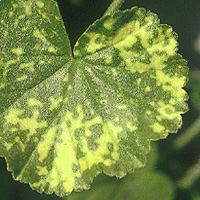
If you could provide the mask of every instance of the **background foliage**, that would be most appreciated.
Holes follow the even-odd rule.
[[[153,145],[152,152],[149,154],[147,166],[143,169],[138,169],[132,174],[120,180],[102,175],[98,176],[94,181],[90,190],[80,193],[74,193],[65,199],[74,200],[83,199],[128,199],[146,199],[150,200],[163,199],[170,200],[175,199],[200,200],[200,148],[199,146],[200,132],[199,128],[200,106],[200,16],[199,12],[200,2],[196,1],[176,0],[164,0],[160,1],[154,0],[151,1],[147,0],[140,1],[134,0],[127,0],[125,4],[122,6],[122,10],[137,5],[158,14],[162,24],[166,23],[172,26],[174,30],[179,36],[179,52],[183,57],[189,61],[190,75],[190,80],[186,87],[190,97],[189,103],[190,111],[183,116],[183,127],[176,136],[172,134],[165,140],[160,141]],[[64,20],[68,27],[68,34],[73,45],[86,28],[97,19],[101,17],[111,2],[111,0],[59,0],[58,3]],[[29,186],[24,184],[19,183],[12,180],[10,172],[6,172],[6,166],[5,162],[2,158],[0,161],[0,196],[2,200],[25,200],[29,199],[40,200],[62,199],[53,195],[38,194],[37,192],[31,190]]]

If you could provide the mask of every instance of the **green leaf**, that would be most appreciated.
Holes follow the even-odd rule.
[[[145,167],[144,169],[140,169],[135,172],[132,176],[127,176],[123,185],[122,190],[117,196],[116,200],[119,200],[126,196],[129,197],[126,199],[142,200],[146,199],[151,200],[162,200],[160,199],[166,200],[170,200],[174,199],[174,186],[172,181],[165,175],[159,172],[149,170],[145,170]]]
[[[53,0],[1,0],[0,5],[0,83],[1,96],[0,133],[0,156],[5,157],[8,164],[8,170],[12,171],[14,179],[30,184],[33,189],[40,192],[53,193],[62,196],[78,190],[88,189],[93,177],[102,171],[109,175],[122,177],[136,168],[145,166],[145,155],[149,152],[151,140],[166,138],[169,132],[177,132],[182,123],[181,115],[187,111],[187,93],[181,88],[186,84],[188,70],[185,62],[177,52],[177,36],[168,25],[161,25],[156,15],[136,7],[122,12],[117,12],[112,16],[105,16],[90,26],[77,42],[74,48],[74,57],[72,57],[69,39],[65,31],[57,5]]]

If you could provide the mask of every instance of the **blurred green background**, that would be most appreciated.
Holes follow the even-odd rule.
[[[118,180],[114,177],[109,177],[102,174],[95,178],[90,190],[79,193],[73,192],[69,197],[61,198],[52,195],[40,194],[31,190],[29,186],[12,180],[11,173],[6,170],[6,164],[3,158],[0,159],[0,200],[87,200],[117,200],[121,199],[126,200],[200,200],[200,1],[198,0],[142,0],[126,0],[121,9],[124,10],[134,6],[143,7],[153,12],[158,14],[162,24],[167,24],[172,26],[175,32],[177,32],[179,37],[179,53],[188,61],[188,65],[190,70],[189,75],[190,79],[186,87],[186,89],[190,97],[189,102],[190,111],[183,116],[183,125],[181,130],[176,134],[170,134],[167,139],[152,143],[152,150],[149,154],[146,168],[136,170],[133,174],[129,175],[122,179]],[[73,47],[76,41],[89,25],[102,16],[112,1],[110,0],[57,0],[64,21],[67,28],[67,31]]]

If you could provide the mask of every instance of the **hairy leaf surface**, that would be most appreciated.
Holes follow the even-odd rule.
[[[8,169],[13,172],[14,179],[31,184],[32,188],[40,192],[55,193],[60,196],[68,194],[73,190],[87,189],[94,176],[101,172],[114,176],[122,177],[136,168],[144,166],[145,162],[145,154],[149,152],[151,140],[166,138],[169,132],[177,132],[182,122],[181,115],[187,111],[187,94],[182,88],[186,82],[188,69],[185,62],[177,52],[177,36],[168,25],[160,25],[157,15],[135,7],[130,10],[116,12],[113,16],[105,16],[90,26],[77,42],[74,48],[74,56],[72,56],[70,44],[56,3],[52,0],[2,0],[0,4],[0,86],[1,93],[0,124],[0,156],[5,157],[8,164]]]

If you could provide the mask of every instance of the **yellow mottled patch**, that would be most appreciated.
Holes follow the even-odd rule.
[[[43,166],[36,166],[36,167],[38,170],[37,174],[40,176],[44,176],[48,174],[48,171],[46,166],[42,167]]]
[[[145,89],[146,92],[149,92],[151,89],[148,85]]]
[[[145,71],[150,68],[157,68],[161,69],[165,66],[161,64],[164,62],[162,61],[166,60],[166,58],[175,54],[175,49],[177,46],[177,41],[173,38],[172,33],[172,29],[169,29],[165,35],[164,36],[160,29],[157,29],[160,31],[157,40],[162,42],[156,42],[155,44],[151,45],[149,44],[149,40],[153,38],[153,31],[146,31],[147,27],[151,24],[154,19],[148,18],[148,23],[142,26],[141,25],[139,21],[133,21],[125,25],[121,28],[119,30],[115,36],[113,40],[113,43],[116,49],[117,48],[120,52],[120,57],[122,57],[125,61],[128,70],[129,69],[133,74],[135,71],[139,71],[141,73]],[[141,43],[144,48],[148,50],[147,51],[150,55],[154,54],[153,55],[151,59],[151,64],[147,64],[139,62],[136,63],[138,64],[133,64],[133,58],[136,53],[126,49],[127,47],[131,47],[132,46],[137,42],[137,38],[140,38]],[[163,51],[164,49],[168,56],[164,55],[162,57],[155,54],[154,53],[158,51]],[[165,44],[165,39],[166,35],[172,36],[171,37],[171,38],[168,45]]]
[[[14,25],[15,29],[18,25],[20,21],[20,19],[19,18],[15,18],[14,23]]]
[[[90,109],[90,114],[93,115],[94,115],[95,111],[94,109]]]
[[[55,99],[51,96],[49,99],[51,103],[49,108],[51,111],[57,108],[59,104],[63,101],[63,97],[61,96],[57,99]]]
[[[33,32],[33,36],[35,36],[37,38],[41,39],[41,40],[46,42],[46,39],[44,35],[36,28],[35,28]]]
[[[14,143],[10,143],[4,142],[4,146],[5,146],[7,151],[9,151],[12,147]]]
[[[111,64],[113,61],[113,56],[112,55],[108,55],[105,60],[106,65],[107,64]]]
[[[4,39],[6,39],[8,35],[8,31],[5,30],[4,33]]]
[[[168,91],[170,91],[173,96],[179,101],[184,101],[184,98],[186,94],[185,90],[181,89],[183,88],[180,88],[184,86],[186,81],[186,77],[180,77],[180,78],[175,75],[172,77],[171,77],[167,74],[166,74],[162,71],[158,70],[157,72],[156,70],[156,76],[157,84],[158,86],[162,85],[163,90]]]
[[[72,89],[72,85],[69,85],[68,88],[68,90],[71,90]]]
[[[49,183],[51,189],[57,189],[60,179],[59,176],[58,171],[55,167],[54,165],[52,169],[50,172],[49,176],[47,180]]]
[[[118,152],[117,154],[118,145],[118,141],[117,134],[122,131],[122,127],[118,127],[114,126],[110,121],[107,125],[103,123],[102,117],[98,116],[94,119],[83,122],[83,120],[84,114],[81,105],[77,106],[78,117],[76,118],[73,117],[73,113],[69,112],[66,115],[66,121],[70,121],[71,122],[71,126],[69,129],[69,133],[70,131],[73,140],[74,146],[75,148],[78,142],[74,137],[75,130],[76,130],[83,127],[85,128],[85,133],[88,137],[92,134],[90,130],[88,129],[93,125],[98,124],[102,124],[103,128],[103,132],[104,134],[98,139],[95,141],[99,144],[99,148],[94,151],[88,149],[88,143],[86,137],[81,137],[79,142],[82,144],[81,151],[86,154],[86,156],[79,159],[80,170],[83,171],[87,169],[89,169],[94,165],[99,164],[99,162],[101,162],[105,164],[104,161],[103,155],[108,154],[110,153],[106,145],[107,141],[108,142],[112,143],[114,147],[114,151],[111,156],[112,156],[114,160],[118,159],[119,157]],[[107,159],[106,164],[111,164],[116,162],[112,160],[108,161]]]
[[[159,133],[160,133],[165,130],[165,127],[159,124],[160,123],[156,123],[152,125],[149,126],[153,129],[154,132]]]
[[[85,125],[85,132],[86,136],[91,136],[92,134],[90,130],[89,129],[92,125],[97,124],[102,124],[102,119],[99,115],[98,117],[96,117],[90,120],[85,122],[84,127]]]
[[[125,104],[121,104],[114,106],[119,109],[127,109],[127,105]]]
[[[68,73],[64,76],[63,80],[64,82],[68,82],[69,78],[69,74]]]
[[[112,41],[108,39],[105,35],[94,32],[90,32],[85,34],[90,40],[87,46],[87,51],[90,53],[94,53],[100,49],[105,47],[108,46],[109,46],[113,43],[111,43]],[[98,43],[96,43],[96,39],[97,41],[98,39],[102,42]]]
[[[52,31],[54,35],[58,36],[58,32],[56,31]]]
[[[6,122],[11,124],[15,125],[19,124],[19,130],[29,130],[29,133],[27,133],[27,137],[26,141],[27,143],[30,139],[30,137],[36,133],[36,129],[44,128],[47,127],[47,122],[43,120],[38,122],[38,120],[37,120],[39,116],[39,111],[35,110],[34,109],[33,114],[31,118],[22,118],[22,115],[24,111],[19,109],[11,108],[8,113],[5,117]]]
[[[107,124],[103,124],[103,130],[104,134],[97,140],[96,141],[99,145],[98,149],[97,149],[94,151],[89,150],[87,146],[87,142],[86,138],[81,138],[81,142],[83,145],[82,149],[80,150],[87,154],[86,156],[80,159],[79,160],[81,171],[83,171],[87,169],[92,169],[90,168],[94,165],[99,165],[97,164],[102,163],[106,166],[110,166],[110,165],[115,163],[119,158],[118,150],[118,146],[119,140],[117,136],[122,130],[122,127],[117,126],[117,127],[112,124],[112,122],[108,122]],[[106,145],[108,142],[112,143],[114,149],[112,153],[110,153]],[[108,159],[104,160],[103,155],[105,155],[106,154],[110,154],[113,159],[114,160]],[[95,156],[95,160],[94,158]]]
[[[74,49],[74,56],[76,57],[77,56],[81,56],[82,55],[80,51],[81,50]],[[78,46],[78,42],[74,45],[77,46]]]
[[[39,63],[40,64],[44,64],[46,62],[44,60],[40,60]]]
[[[158,106],[157,111],[161,114],[157,116],[156,116],[159,121],[161,121],[163,119],[167,119],[171,120],[176,119],[181,119],[180,112],[176,112],[175,109],[175,107],[174,106],[169,104],[165,104],[164,102],[160,101],[158,103],[159,108]]]
[[[43,105],[43,103],[42,103],[38,100],[34,98],[29,98],[28,101],[27,101],[29,106],[38,106],[42,107]]]
[[[110,17],[110,18],[105,21],[103,25],[106,29],[111,30],[112,30],[114,25],[117,20],[117,18]]]
[[[176,100],[173,98],[171,98],[169,102],[172,106],[173,105],[176,103]]]
[[[126,124],[127,128],[131,131],[133,131],[137,130],[137,126],[131,124],[133,123],[130,121],[129,120]]]
[[[119,121],[119,117],[115,117],[115,121],[118,122]]]
[[[137,85],[140,86],[141,82],[141,78],[138,78],[137,81]]]
[[[58,51],[52,46],[51,45],[48,49],[49,52],[52,53],[56,53]]]
[[[20,20],[25,18],[25,15],[21,14],[23,15],[21,15],[18,17]]]
[[[152,44],[154,45],[148,46],[148,47],[147,51],[151,54],[153,54],[157,51],[161,51],[165,50],[169,57],[170,56],[171,56],[175,54],[176,53],[175,50],[178,45],[178,43],[175,38],[173,38],[172,30],[173,32],[172,28],[169,28],[164,35],[162,32],[161,33],[162,29],[157,29],[158,33],[158,36],[157,41],[159,42]],[[165,39],[167,36],[170,37],[169,42],[166,46],[165,42]]]
[[[132,21],[120,28],[116,34],[113,39],[113,44],[116,44],[116,46],[119,50],[121,49],[122,51],[123,47],[131,47],[133,43],[135,43],[137,41],[134,35],[130,36],[133,32],[136,21]]]
[[[29,134],[28,132],[27,137],[26,143],[27,142],[29,141],[31,136],[35,134],[37,129],[43,128],[47,127],[48,124],[47,123],[45,120],[43,120],[40,122],[39,123],[37,119],[39,116],[39,111],[35,110],[34,112],[33,110],[33,116],[31,118],[27,118],[21,119],[19,121],[20,129],[23,130],[29,130]]]
[[[111,71],[112,71],[112,75],[116,77],[117,76],[119,75],[116,69],[114,68],[112,68]]]
[[[2,25],[7,25],[5,22],[5,20],[1,19],[1,21],[0,21]]]
[[[3,83],[0,84],[0,89],[1,89],[5,88],[7,84]]]
[[[20,64],[20,69],[26,69],[30,72],[32,72],[36,69],[34,67],[35,63],[32,61],[33,62],[25,63]]]
[[[23,75],[23,76],[16,78],[16,81],[20,82],[26,80],[27,79],[27,75]]]
[[[14,13],[12,10],[10,13],[9,11],[9,17],[12,17]]]
[[[174,88],[179,88],[181,86],[183,87],[186,81],[186,77],[180,77],[180,78],[176,76],[170,77],[167,73],[166,75],[163,71],[159,70],[156,73],[157,84],[159,85],[162,84],[164,85],[168,83],[169,84],[170,82],[170,85]]]
[[[41,46],[37,43],[36,45],[35,43],[34,49],[38,51],[40,48],[41,50]]]
[[[26,15],[29,15],[27,16],[32,15],[32,2],[30,1],[26,1],[23,3],[23,7],[24,5]]]
[[[35,137],[33,140],[36,144],[37,143],[39,142],[39,139]]]
[[[22,48],[14,48],[16,49],[12,49],[11,51],[18,56],[21,56],[24,52]]]
[[[18,4],[16,3],[12,3],[13,9],[15,10],[18,6]]]
[[[45,181],[41,180],[38,182],[30,183],[30,186],[33,188],[39,188],[42,184],[42,183]],[[19,178],[18,177],[18,179],[19,179]],[[16,180],[17,180],[17,179],[16,178]]]
[[[66,192],[71,192],[75,186],[75,175],[72,169],[73,169],[73,164],[77,164],[78,165],[76,156],[76,152],[74,148],[75,146],[72,136],[70,133],[65,120],[62,121],[60,125],[60,130],[58,135],[57,136],[57,140],[61,142],[59,142],[55,143],[54,152],[55,150],[56,156],[53,162],[53,168],[50,174],[49,180],[50,188],[54,188],[58,186],[59,182],[61,182]],[[67,154],[63,152],[71,152]]]
[[[43,8],[44,7],[44,3],[41,1],[37,1],[36,4],[39,8]]]
[[[150,102],[151,107],[152,106],[155,106],[155,102]]]
[[[31,22],[30,21],[28,18],[25,23],[28,27],[29,26]]]
[[[16,136],[14,140],[16,144],[17,143],[18,143],[22,151],[23,153],[25,149],[25,145],[24,144],[19,137],[20,136]]]
[[[15,127],[13,127],[9,130],[12,132],[16,132],[18,129]]]
[[[46,13],[41,13],[43,19],[48,19],[50,22],[50,18],[48,17]]]
[[[133,98],[130,98],[129,101],[129,103],[134,104],[135,103]]]
[[[50,128],[44,135],[38,145],[37,150],[39,157],[39,161],[42,162],[43,162],[44,159],[47,158],[49,152],[51,148],[55,142],[55,140],[57,132],[58,127],[55,124],[55,126]]]
[[[20,136],[16,136],[14,139],[14,141],[12,143],[4,142],[4,146],[5,146],[7,151],[9,151],[12,147],[14,144],[18,143],[20,148],[21,148],[21,149],[23,153],[25,149],[25,145],[24,144],[19,137]]]
[[[12,123],[10,124],[16,125],[17,124],[19,120],[19,116],[23,114],[23,110],[19,109],[12,109],[10,110],[9,110],[8,114],[5,115],[5,119],[7,123]]]
[[[15,60],[10,60],[5,63],[5,67],[3,72],[3,76],[6,80],[7,78],[7,74],[9,71],[10,64],[11,65],[15,64],[19,61]],[[2,84],[5,86],[7,85]],[[2,63],[3,65],[3,62]],[[0,62],[0,64],[1,64],[1,63]]]
[[[67,103],[69,99],[68,97],[65,97],[63,100],[64,103]]]
[[[149,110],[148,110],[145,112],[149,115],[151,115],[153,113]]]

